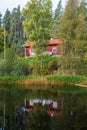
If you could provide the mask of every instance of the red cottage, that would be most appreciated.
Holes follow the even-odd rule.
[[[52,39],[52,37],[49,41],[48,48],[47,46],[46,52],[50,55],[60,55],[61,54],[60,45],[62,42],[60,39]],[[25,43],[23,46],[25,51],[25,57],[34,56],[35,54],[34,50],[32,48],[32,44],[34,43],[30,42],[29,43]]]
[[[60,48],[60,44],[63,42],[59,39],[50,39],[49,42],[49,44],[47,48],[47,51],[52,53],[52,55],[60,55],[61,53]]]

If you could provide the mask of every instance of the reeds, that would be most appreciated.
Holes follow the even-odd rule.
[[[47,76],[47,80],[51,80],[63,82],[70,83],[76,84],[74,83],[79,83],[85,78],[83,76],[75,75],[53,75],[51,76]]]

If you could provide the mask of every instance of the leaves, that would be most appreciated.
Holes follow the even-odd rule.
[[[62,56],[65,57],[66,61],[67,61],[65,66],[63,67],[66,68],[67,64],[71,62],[71,64],[73,60],[74,61],[70,68],[75,69],[73,68],[76,63],[76,61],[77,57],[82,58],[82,57],[85,53],[86,52],[85,47],[87,43],[87,28],[86,13],[84,13],[86,6],[86,5],[82,3],[84,2],[79,2],[79,0],[68,0],[67,4],[65,8],[65,10],[62,16],[59,24],[57,30],[58,34],[56,35],[62,39],[63,43],[61,47],[62,52]],[[66,58],[67,56],[67,60]],[[62,65],[64,65],[63,63]]]
[[[36,44],[37,46],[37,44],[40,45],[44,43],[44,41],[48,40],[48,39],[50,35],[51,22],[52,20],[51,21],[52,17],[52,4],[50,0],[44,1],[44,2],[41,0],[37,1],[39,0],[34,1],[36,0],[30,0],[32,1],[28,2],[25,9],[23,9],[24,20],[23,23],[24,30],[26,34],[27,38],[27,40],[35,42]]]

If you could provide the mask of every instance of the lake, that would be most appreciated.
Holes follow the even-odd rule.
[[[42,90],[38,89],[29,89],[24,86],[25,87],[15,86],[0,86],[0,130],[45,130],[43,129],[50,130],[87,130],[87,89],[85,88],[73,87],[75,86],[70,87],[70,86],[54,88],[50,88]]]

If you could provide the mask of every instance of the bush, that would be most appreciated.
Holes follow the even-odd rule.
[[[30,73],[29,66],[27,62],[25,61],[27,60],[20,59],[16,59],[14,65],[13,71],[12,74],[15,75],[20,76],[25,75],[29,75]]]
[[[3,76],[7,74],[7,70],[6,61],[4,60],[0,60],[0,76]]]
[[[33,65],[33,70],[34,74],[43,75],[45,75],[50,73],[56,70],[57,70],[58,66],[57,64],[57,60],[56,57],[52,57],[48,55],[38,55],[40,56],[36,57],[32,60],[34,60],[32,67]]]
[[[6,54],[6,59],[3,60],[3,58],[0,62],[0,70],[1,74],[0,75],[2,76],[6,75],[10,75],[10,74],[13,70],[15,58],[15,53],[13,48],[11,49],[7,49]]]
[[[37,74],[42,75],[48,74],[48,65],[50,60],[50,56],[48,55],[41,55],[37,57],[35,57],[34,61],[35,59],[33,69],[33,72]]]

